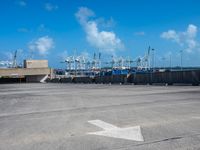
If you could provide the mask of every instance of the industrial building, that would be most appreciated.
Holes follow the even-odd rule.
[[[17,68],[1,68],[0,71],[0,83],[7,82],[27,82],[44,82],[47,78],[52,76],[53,71],[52,69],[48,67],[48,60],[24,60],[24,66],[20,68],[16,67]]]

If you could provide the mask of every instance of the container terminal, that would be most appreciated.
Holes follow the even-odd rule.
[[[86,58],[83,56],[70,56],[66,57],[64,61],[60,62],[65,64],[66,68],[64,69],[55,69],[49,68],[48,64],[48,60],[24,60],[23,65],[18,65],[17,60],[17,51],[14,52],[13,59],[12,61],[0,61],[0,83],[25,82],[32,82],[71,83],[104,83],[110,84],[114,83],[123,84],[163,84],[167,85],[180,84],[185,84],[200,85],[200,68],[196,67],[182,67],[182,57],[181,60],[181,65],[177,67],[156,67],[155,62],[154,49],[149,47],[147,51],[143,57],[139,57],[135,59],[129,58],[125,59],[121,57],[116,58],[112,55],[110,61],[105,62],[101,60],[101,53],[94,53],[93,58]]]

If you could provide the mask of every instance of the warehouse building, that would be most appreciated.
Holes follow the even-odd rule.
[[[0,83],[9,82],[13,82],[11,81],[18,82],[44,82],[47,78],[51,78],[52,76],[53,71],[48,65],[48,60],[24,60],[24,67],[22,68],[4,68],[0,69]]]

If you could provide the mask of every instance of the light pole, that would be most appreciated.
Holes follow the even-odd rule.
[[[183,57],[183,50],[180,50],[180,54],[181,64],[181,69],[182,71],[182,67],[183,61],[182,63]]]
[[[166,58],[164,57],[162,57],[163,63],[163,69],[165,69],[165,62]]]
[[[170,56],[170,71],[172,68],[172,62],[171,53]]]
[[[151,51],[152,49],[152,56],[153,54],[152,59],[152,65],[151,78],[150,84],[152,84],[154,81],[154,77],[153,76],[155,64],[154,65],[155,61],[154,63],[155,59],[155,49],[152,48]]]
[[[152,60],[153,58],[152,63],[152,69],[154,72],[155,62],[155,49],[152,49],[152,56],[153,54]]]

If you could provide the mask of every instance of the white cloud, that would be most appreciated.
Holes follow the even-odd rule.
[[[13,60],[13,53],[8,51],[7,50],[4,54],[7,60],[8,58],[9,62],[11,60]]]
[[[195,38],[197,34],[197,27],[194,25],[190,24],[187,29],[187,32],[185,33],[188,37],[189,38]]]
[[[98,21],[93,19],[93,18],[95,15],[95,13],[91,10],[85,7],[81,7],[77,13],[75,14],[79,22],[82,26],[84,30],[86,33],[86,38],[90,45],[96,48],[98,48],[102,51],[110,53],[115,53],[117,49],[118,50],[123,48],[123,44],[122,42],[116,35],[113,31],[103,31],[105,30],[100,31],[100,30],[98,27]]]
[[[108,20],[104,19],[106,18],[101,17],[101,18],[96,19],[97,24],[101,27],[104,28],[109,28],[114,27],[116,23],[115,22],[113,18],[112,17]]]
[[[82,53],[81,51],[81,56],[83,56],[86,60],[90,59],[90,55],[87,51],[83,51]]]
[[[168,40],[172,40],[178,43],[180,42],[180,40],[179,35],[175,32],[177,31],[171,30],[166,31],[168,32],[163,32],[161,36],[163,38]]]
[[[58,8],[58,6],[51,3],[47,3],[45,4],[45,8],[47,11],[51,11],[59,9]]]
[[[62,61],[64,61],[68,56],[68,51],[66,50],[58,54],[59,59]]]
[[[195,39],[197,35],[198,30],[196,26],[191,24],[188,26],[187,32],[184,33],[186,37],[186,42],[188,46],[188,48],[186,49],[188,52],[192,52],[192,50],[196,48],[198,45],[198,43]]]
[[[145,32],[143,31],[139,31],[141,32],[135,32],[134,35],[140,36],[144,36],[145,34]]]
[[[16,4],[20,6],[24,7],[28,4],[23,0],[18,0],[20,1],[16,1]]]
[[[96,16],[95,15],[93,11],[85,7],[80,7],[78,12],[75,14],[77,18],[82,25],[85,24],[87,24],[89,18]]]
[[[50,32],[50,29],[47,28],[46,25],[42,24],[40,24],[37,29],[38,32]]]
[[[190,53],[191,52],[192,52],[196,49],[198,49],[199,45],[199,44],[196,40],[198,30],[197,26],[193,25],[194,24],[189,24],[186,31],[181,32],[177,32],[174,30],[168,30],[167,32],[163,32],[161,35],[161,39],[162,38],[173,41],[179,44],[179,45],[184,47],[186,51]]]
[[[43,36],[45,37],[41,37],[36,40],[29,43],[29,49],[33,51],[38,51],[40,55],[44,55],[48,54],[49,50],[53,48],[54,47],[54,43],[53,39],[47,36]]]

